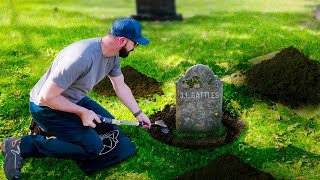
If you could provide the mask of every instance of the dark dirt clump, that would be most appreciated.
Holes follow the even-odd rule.
[[[239,159],[235,156],[229,154],[220,157],[215,160],[211,161],[208,165],[199,169],[197,169],[185,174],[178,177],[176,179],[180,180],[197,179],[206,180],[210,179],[215,180],[225,180],[236,179],[243,180],[241,179],[250,180],[272,180],[274,179],[272,175],[264,172],[259,171],[256,169],[244,163]]]
[[[315,105],[319,104],[320,100],[320,65],[315,62],[310,60],[295,48],[291,46],[291,47],[284,49],[273,58],[262,62],[254,66],[245,72],[246,77],[246,84],[255,91],[260,93],[264,96],[268,97],[272,100],[279,102],[294,108],[310,104]]]
[[[125,78],[125,83],[128,85],[132,92],[135,97],[147,97],[151,95],[156,94],[162,95],[164,94],[161,88],[162,84],[158,82],[154,79],[146,76],[129,66],[127,66],[121,69],[121,70]],[[97,84],[93,90],[101,94],[108,96],[114,96],[116,95],[113,89],[112,84],[109,78],[107,77]]]
[[[176,109],[174,105],[167,105],[164,110],[150,116],[150,120],[153,122],[160,120],[163,120],[169,129],[169,133],[167,134],[162,133],[160,127],[153,127],[149,129],[149,133],[156,139],[162,142],[170,145],[175,146],[194,149],[204,148],[208,149],[212,149],[216,147],[224,145],[230,142],[239,137],[240,134],[245,127],[245,123],[237,117],[232,116],[230,112],[224,110],[223,113],[222,123],[226,128],[227,130],[224,136],[217,138],[208,137],[204,138],[179,138],[175,137],[174,133],[174,129],[176,129],[175,123],[176,119]]]

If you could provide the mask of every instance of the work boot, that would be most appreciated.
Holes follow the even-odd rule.
[[[6,175],[6,177],[10,180],[17,179],[21,179],[22,176],[21,169],[23,165],[23,159],[20,154],[20,139],[16,138],[8,138],[4,139],[1,146],[2,146],[2,153],[5,159],[4,162],[4,171]]]

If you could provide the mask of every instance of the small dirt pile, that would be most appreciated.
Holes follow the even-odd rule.
[[[199,169],[197,169],[185,174],[178,177],[175,179],[182,180],[191,180],[195,179],[208,180],[228,180],[232,179],[247,180],[272,180],[274,179],[272,175],[264,172],[259,171],[256,169],[242,162],[241,161],[241,160],[236,157],[232,155],[228,154],[220,157],[215,160],[211,161],[208,165]]]
[[[284,49],[273,58],[262,62],[254,66],[245,72],[246,77],[246,84],[255,91],[261,93],[261,95],[269,97],[270,99],[284,104],[294,108],[309,104],[316,105],[320,103],[320,65],[317,63],[310,60],[306,57],[294,47],[290,47],[285,49]]]
[[[129,66],[127,66],[121,69],[121,70],[125,78],[125,83],[128,85],[132,92],[135,97],[147,97],[151,95],[156,94],[162,95],[164,94],[161,88],[162,84],[162,83],[157,82],[155,79],[148,77]],[[107,77],[97,84],[93,90],[94,91],[107,96],[114,96],[116,95],[113,89],[112,84],[109,78]]]
[[[174,105],[167,105],[164,110],[150,116],[150,120],[153,122],[160,120],[163,120],[169,129],[169,133],[167,134],[162,133],[160,127],[153,127],[149,129],[149,133],[156,139],[164,143],[174,146],[196,149],[204,148],[207,149],[212,149],[216,147],[224,145],[230,142],[239,137],[240,133],[242,132],[245,127],[245,123],[238,118],[233,116],[230,112],[224,110],[223,113],[222,123],[226,128],[227,130],[225,135],[219,138],[212,138],[208,137],[204,138],[179,138],[175,137],[174,132],[176,128],[175,124],[176,120],[176,109]]]

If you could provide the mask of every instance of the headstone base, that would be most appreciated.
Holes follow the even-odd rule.
[[[183,19],[181,14],[169,15],[162,15],[146,14],[135,14],[130,16],[133,17],[131,18],[138,20],[155,21],[172,21],[176,20],[178,21],[182,21]]]
[[[176,11],[175,0],[136,0],[136,8],[137,10],[135,15],[134,13],[131,17],[137,20],[162,21],[173,20],[182,20],[182,15],[177,13]]]

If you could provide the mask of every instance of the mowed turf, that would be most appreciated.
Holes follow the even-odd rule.
[[[320,1],[296,0],[285,1],[269,0],[231,0],[227,1],[211,0],[202,1],[190,0],[176,0],[177,11],[184,17],[184,21],[162,22],[141,22],[144,35],[152,41],[149,46],[140,46],[127,58],[122,60],[122,66],[131,66],[147,76],[164,83],[162,87],[164,95],[137,99],[141,107],[149,116],[161,110],[168,104],[175,104],[175,83],[193,64],[206,64],[221,78],[235,72],[246,70],[250,59],[291,46],[295,47],[311,59],[320,62],[319,39],[320,22],[313,19],[315,7]],[[224,87],[224,107],[240,117],[246,122],[247,128],[237,140],[225,146],[211,150],[194,150],[172,147],[161,143],[151,137],[146,130],[134,127],[121,126],[137,147],[137,153],[122,163],[88,176],[72,161],[49,158],[38,159],[32,158],[26,160],[22,171],[26,179],[102,179],[170,179],[205,165],[211,160],[223,154],[232,153],[248,164],[262,171],[270,173],[277,179],[320,179],[320,119],[319,114],[307,119],[294,113],[283,105],[274,103],[262,98],[245,86],[238,87],[225,82]],[[0,1],[0,140],[10,136],[20,137],[29,132],[28,128],[31,117],[28,111],[29,93],[32,87],[47,69],[57,53],[66,46],[81,39],[104,36],[108,31],[113,21],[120,17],[128,17],[135,13],[135,1],[129,0],[112,1],[108,0],[72,1],[26,1]],[[116,118],[130,120],[135,119],[116,97],[108,97],[92,92],[89,96],[99,102],[111,112]],[[3,168],[4,157],[0,155],[0,179],[5,179]]]

